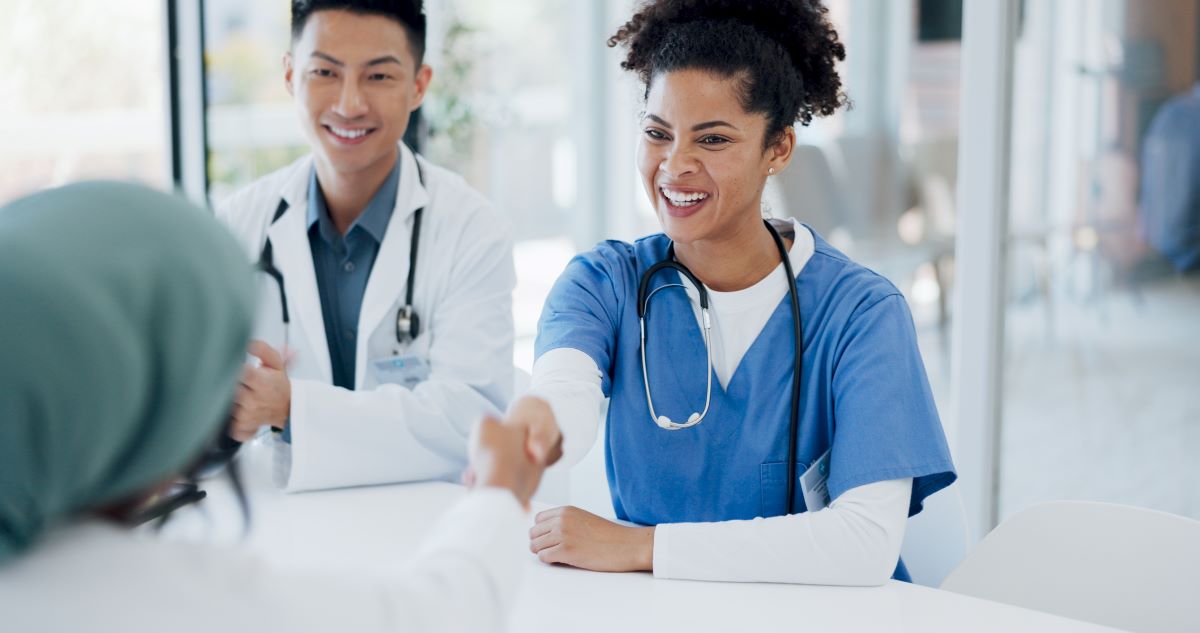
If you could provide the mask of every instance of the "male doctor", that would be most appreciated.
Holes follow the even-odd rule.
[[[248,440],[266,425],[283,432],[276,435],[277,475],[288,491],[437,478],[457,478],[466,463],[466,440],[475,422],[508,406],[513,381],[511,295],[515,283],[510,232],[506,222],[462,178],[415,155],[399,141],[431,81],[432,69],[423,63],[426,23],[421,0],[292,0],[292,49],[284,57],[284,76],[313,153],[233,194],[217,211],[266,274],[260,275],[260,327],[249,352],[262,361],[246,368],[227,433],[237,441]]]

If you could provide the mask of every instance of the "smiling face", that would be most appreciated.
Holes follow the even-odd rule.
[[[397,154],[397,144],[406,129],[410,113],[420,105],[431,77],[430,67],[417,65],[405,28],[395,20],[381,15],[362,15],[340,10],[322,10],[311,15],[284,60],[285,77],[298,109],[303,127],[318,162],[338,173],[347,175],[365,171],[389,170]]]
[[[764,137],[768,122],[765,114],[745,112],[738,97],[739,78],[716,75],[702,70],[684,69],[657,74],[650,83],[637,154],[637,161],[645,189],[653,204],[663,230],[673,241],[684,244],[705,240],[718,240],[759,224],[762,191],[771,168],[777,173],[786,165],[795,137],[790,127],[780,141],[764,150]]]

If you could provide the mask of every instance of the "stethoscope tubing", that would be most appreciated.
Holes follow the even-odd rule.
[[[673,431],[689,428],[701,422],[710,410],[713,367],[711,344],[711,323],[707,290],[687,267],[674,259],[674,244],[670,244],[665,259],[655,264],[644,272],[639,282],[637,307],[641,344],[640,354],[647,404],[652,421],[661,428]],[[685,287],[680,283],[667,284],[649,291],[651,279],[660,272],[667,269],[674,270],[689,280],[697,290],[701,309],[701,326],[707,357],[707,375],[706,398],[703,412],[693,413],[686,422],[680,423],[658,415],[654,407],[648,373],[646,321],[649,313],[649,302],[655,293],[668,287]],[[777,229],[769,221],[763,220],[780,254],[788,281],[791,312],[793,317],[794,355],[787,462],[786,508],[789,515],[795,512],[794,494],[797,476],[796,467],[799,413],[802,384],[803,356],[803,332],[798,291],[789,253]]]
[[[409,256],[409,268],[407,277],[405,303],[397,312],[396,323],[396,338],[398,344],[409,343],[418,336],[420,329],[420,321],[413,307],[413,301],[421,223],[425,207],[416,209],[414,215]],[[284,279],[281,271],[275,266],[273,258],[273,244],[267,235],[255,268],[271,277],[276,282],[279,291],[286,349],[290,326],[290,316]],[[274,225],[290,207],[287,199],[281,199],[267,227]],[[419,181],[423,187],[425,182],[419,160],[414,156]]]

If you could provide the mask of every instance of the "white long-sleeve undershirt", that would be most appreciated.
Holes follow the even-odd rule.
[[[723,581],[747,581],[842,585],[880,585],[890,577],[898,559],[908,515],[912,478],[874,482],[845,491],[825,509],[795,515],[709,523],[660,524],[655,531],[653,564],[655,577]],[[546,400],[564,436],[564,463],[577,464],[594,444],[604,398],[601,388],[601,372],[592,358],[578,349],[560,348],[546,352],[535,362],[529,395]],[[724,386],[788,289],[782,264],[775,271],[748,289],[725,293],[710,292],[710,310],[714,323],[713,369]],[[799,223],[790,256],[794,272],[799,272],[813,252],[813,235]]]

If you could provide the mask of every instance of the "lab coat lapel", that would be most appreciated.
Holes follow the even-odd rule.
[[[307,186],[312,164],[307,161],[300,164],[285,184],[281,195],[289,204],[288,210],[268,229],[268,235],[273,245],[275,262],[284,279],[292,321],[291,340],[298,344],[302,336],[311,351],[322,378],[328,382],[332,382],[332,371],[312,256],[307,234]]]
[[[358,336],[356,354],[356,383],[362,384],[370,354],[368,344],[371,337],[385,319],[394,319],[397,301],[402,301],[408,274],[413,216],[416,210],[429,204],[429,195],[419,180],[415,155],[405,146],[400,144],[400,179],[395,206],[365,289],[358,326]],[[428,239],[431,225],[430,209],[425,209],[419,253],[432,247],[432,240]],[[426,329],[429,323],[425,320],[422,324]],[[421,280],[417,279],[414,284],[419,286]],[[418,308],[418,314],[424,315]]]

